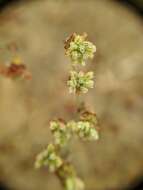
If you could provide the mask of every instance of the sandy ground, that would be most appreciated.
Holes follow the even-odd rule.
[[[66,85],[66,81],[70,67],[68,59],[64,56],[63,41],[67,36],[73,32],[87,32],[90,39],[97,45],[97,52],[95,58],[88,67],[87,70],[94,70],[96,77],[96,89],[90,91],[89,95],[84,97],[91,109],[95,110],[99,118],[101,130],[101,137],[98,143],[85,143],[75,142],[73,149],[73,161],[77,167],[79,175],[85,180],[87,186],[86,190],[118,190],[122,189],[129,184],[143,173],[143,153],[142,149],[143,139],[143,55],[143,33],[142,21],[135,15],[118,4],[107,0],[88,0],[70,1],[43,0],[16,5],[4,11],[0,16],[0,44],[2,47],[12,42],[18,44],[19,49],[17,53],[21,56],[33,75],[32,81],[14,81],[1,77],[0,82],[1,91],[0,94],[0,180],[14,190],[39,190],[61,189],[58,180],[44,169],[40,171],[35,171],[33,165],[36,154],[52,139],[48,127],[48,123],[49,119],[57,117],[63,117],[67,119],[71,119],[73,114],[72,109],[74,102],[74,97],[68,94]],[[2,50],[0,53],[0,63],[7,63],[15,54]]]

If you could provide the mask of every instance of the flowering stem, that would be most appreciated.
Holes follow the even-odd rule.
[[[86,40],[87,35],[83,34],[84,35],[78,35],[74,33],[66,40],[65,45],[66,55],[69,56],[72,62],[69,80],[67,82],[69,89],[70,93],[74,93],[75,105],[76,109],[74,119],[76,120],[72,120],[65,123],[65,120],[61,119],[54,120],[50,122],[50,129],[53,135],[54,143],[49,144],[46,150],[39,154],[37,158],[36,163],[37,168],[44,166],[47,166],[52,173],[53,171],[59,179],[65,190],[84,190],[84,184],[82,180],[77,177],[75,169],[69,161],[70,150],[69,146],[74,140],[74,136],[78,137],[84,140],[98,140],[98,133],[95,128],[96,122],[96,115],[86,110],[85,109],[84,103],[82,100],[82,94],[88,93],[88,89],[93,88],[94,84],[93,78],[93,71],[88,72],[84,72],[80,70],[80,66],[85,66],[85,61],[90,58],[91,59],[96,51],[96,47],[90,42]]]

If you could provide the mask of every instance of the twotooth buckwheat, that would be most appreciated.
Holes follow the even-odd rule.
[[[98,140],[99,136],[97,128],[98,124],[96,114],[89,111],[83,107],[79,108],[77,104],[77,110],[76,115],[77,113],[79,119],[75,118],[67,122],[62,119],[52,120],[50,123],[50,129],[53,136],[53,143],[49,145],[44,151],[37,156],[35,164],[35,168],[39,168],[43,166],[47,166],[51,172],[54,172],[61,182],[65,190],[84,190],[85,186],[83,181],[79,178],[75,169],[72,164],[68,161],[69,155],[70,143],[68,142],[74,141],[74,136],[80,139],[85,140]],[[94,75],[93,71],[84,72],[81,70],[79,70],[79,66],[86,66],[85,61],[88,59],[92,59],[96,51],[96,47],[92,43],[87,40],[87,34],[78,35],[74,32],[65,42],[65,51],[66,55],[70,57],[71,61],[71,69],[69,78],[67,84],[69,88],[69,92],[75,96],[79,98],[80,94],[87,93],[89,89],[94,87]]]

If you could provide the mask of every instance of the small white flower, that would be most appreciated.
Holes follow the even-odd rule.
[[[98,133],[97,131],[90,122],[86,121],[80,121],[78,122],[77,123],[77,129],[76,131],[79,136],[80,137],[86,140],[97,140],[98,138]]]
[[[75,121],[70,121],[67,123],[67,127],[71,129],[72,133],[77,135],[81,138],[85,140],[98,140],[99,137],[98,132],[94,126],[94,122],[93,124],[92,121],[85,121],[87,120],[83,121],[85,120],[81,121],[83,120],[77,122]]]
[[[99,139],[99,135],[97,131],[98,130],[96,130],[93,128],[91,128],[90,131],[90,140],[98,140]]]
[[[69,56],[73,64],[79,64],[84,66],[85,65],[85,61],[90,58],[91,60],[94,56],[95,51],[96,53],[96,46],[90,42],[86,40],[87,36],[87,35],[84,34],[82,35],[73,34],[73,35],[69,37],[69,38],[66,42],[67,44],[65,50],[66,48],[66,55]]]
[[[59,120],[54,120],[56,121],[51,121],[50,124],[50,128],[53,134],[55,143],[56,145],[65,146],[70,139],[71,138],[71,134],[69,129],[65,123],[63,121]]]
[[[53,144],[49,144],[47,148],[37,156],[35,164],[35,168],[37,168],[37,169],[43,166],[47,166],[51,172],[53,172],[62,165],[63,162],[61,158],[57,155],[55,146]]]
[[[85,73],[81,71],[77,72],[78,71],[71,71],[70,73],[70,77],[68,81],[67,80],[67,84],[69,88],[69,92],[72,93],[87,93],[89,88],[93,88],[94,86],[94,82],[93,80],[94,76],[93,72],[89,72]]]

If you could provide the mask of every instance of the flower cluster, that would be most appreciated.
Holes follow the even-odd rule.
[[[0,70],[0,74],[4,75],[5,76],[13,79],[18,78],[20,78],[29,79],[27,80],[31,79],[31,75],[30,72],[28,72],[26,67],[25,64],[24,65],[22,61],[19,57],[15,57],[8,66],[1,66]]]
[[[70,74],[69,81],[68,79],[67,84],[69,88],[69,92],[72,93],[76,94],[77,92],[77,94],[80,93],[87,93],[89,88],[93,88],[94,87],[94,83],[93,79],[94,77],[93,72],[89,72],[85,73],[81,71],[77,72],[78,71],[71,71]]]
[[[37,168],[37,169],[43,166],[47,166],[51,172],[53,172],[61,166],[63,162],[61,158],[57,155],[56,151],[56,147],[52,144],[49,144],[47,148],[37,156],[35,164],[35,168]]]
[[[65,43],[66,55],[69,56],[73,64],[79,64],[84,66],[85,65],[85,61],[89,58],[93,58],[95,51],[96,53],[96,49],[95,45],[94,45],[90,42],[86,40],[87,36],[86,34],[80,35],[78,35],[74,33],[75,34],[73,34],[67,39]]]
[[[98,132],[92,123],[88,121],[77,121],[79,122],[73,121],[69,121],[67,125],[71,128],[74,134],[78,135],[78,137],[82,138],[84,140],[98,140],[99,137]]]
[[[55,144],[62,146],[66,145],[70,139],[71,135],[71,131],[70,130],[66,125],[66,123],[62,120],[58,119],[60,120],[54,120],[50,122],[50,129],[54,136]]]
[[[98,133],[96,129],[92,126],[90,122],[86,121],[79,121],[78,123],[77,121],[76,128],[76,132],[78,135],[80,137],[86,140],[98,140]]]
[[[73,136],[76,135],[81,138],[85,140],[98,140],[98,130],[96,129],[97,125],[97,119],[95,114],[85,111],[80,117],[80,119],[81,120],[77,121],[72,120],[67,122],[67,123],[60,119],[58,120],[54,120],[50,122],[50,129],[53,134],[54,138],[54,142],[55,144],[60,146],[61,147],[68,145],[68,143]]]

